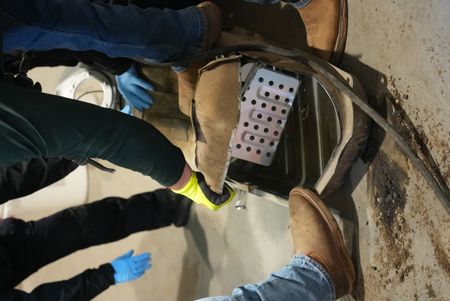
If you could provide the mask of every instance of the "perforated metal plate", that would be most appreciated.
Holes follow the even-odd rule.
[[[251,84],[243,86],[248,88],[241,97],[240,120],[236,132],[234,141],[231,156],[258,164],[268,166],[272,163],[278,144],[300,84],[299,80],[279,72],[264,68],[258,69],[253,77],[248,79]],[[254,72],[248,70],[254,66],[244,65],[241,72],[241,78],[251,77]]]

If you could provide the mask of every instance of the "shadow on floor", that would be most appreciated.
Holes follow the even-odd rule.
[[[355,204],[359,200],[354,200],[351,195],[355,188],[364,177],[367,172],[369,164],[375,157],[385,137],[385,133],[377,126],[372,123],[370,132],[366,146],[361,155],[362,162],[359,160],[351,170],[351,182],[349,177],[342,187],[325,200],[325,203],[331,208],[338,211],[341,217],[352,222],[354,226],[352,250],[352,256],[357,272],[358,278],[354,296],[358,300],[364,300],[365,296],[364,287],[364,278],[361,265],[359,245],[359,224],[357,212]],[[385,100],[389,92],[387,88],[386,79],[385,75],[361,62],[358,57],[348,55],[344,54],[343,59],[339,67],[345,71],[356,76],[360,81],[366,93],[369,104],[376,109],[382,116],[386,116],[387,110]]]
[[[177,301],[185,301],[192,300],[200,293],[206,297],[209,293],[209,280],[212,276],[213,273],[210,262],[208,244],[205,231],[200,223],[196,212],[192,209],[190,220],[184,232],[187,244],[187,251],[183,256],[178,292]]]

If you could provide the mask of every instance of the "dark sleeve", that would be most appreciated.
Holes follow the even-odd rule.
[[[7,72],[14,74],[18,74],[20,64],[23,58],[23,69],[27,71],[37,67],[73,66],[75,66],[80,62],[90,66],[93,68],[98,69],[117,75],[121,74],[129,69],[133,61],[131,59],[123,58],[111,58],[102,53],[94,51],[82,51],[78,52],[65,49],[53,49],[55,50],[43,51],[27,52],[26,54],[18,51],[7,55],[5,59],[5,68]]]
[[[58,66],[62,65],[69,66],[75,66],[79,61],[94,68],[103,70],[115,75],[121,74],[128,70],[132,64],[132,60],[125,58],[111,58],[102,53],[94,51],[85,51],[79,52],[62,49],[58,49],[45,52],[33,52],[31,56],[32,68],[40,66]]]
[[[16,198],[22,197],[30,194],[54,183],[63,178],[77,168],[78,164],[70,160],[62,158],[36,158],[21,162],[9,167],[0,167],[0,204]]]
[[[130,2],[135,5],[142,8],[153,7],[159,8],[161,9],[165,8],[176,9],[180,9],[191,6],[194,6],[202,2],[201,0],[131,0]],[[120,4],[125,5],[125,3],[123,3],[129,1],[127,0],[113,0],[114,4]]]
[[[114,270],[110,264],[105,264],[96,269],[87,270],[80,274],[68,280],[43,284],[39,286],[29,293],[14,289],[8,291],[0,292],[0,300],[5,301],[87,301],[92,299],[114,284]]]
[[[107,160],[119,166],[130,169],[151,177],[164,186],[170,186],[176,183],[181,176],[185,163],[184,157],[180,149],[176,147],[155,128],[151,125],[137,118],[116,111],[85,103],[18,87],[2,82],[0,86],[0,166],[9,166],[33,158],[50,157],[62,157],[84,163],[88,158],[98,158]]]

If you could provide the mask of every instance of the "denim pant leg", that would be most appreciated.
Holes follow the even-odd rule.
[[[283,2],[289,3],[295,7],[298,8],[302,8],[307,5],[312,1],[310,0],[284,0]],[[254,3],[263,4],[261,5],[274,4],[280,2],[280,0],[245,0],[243,1]]]
[[[156,61],[170,60],[180,55],[190,54],[199,49],[204,29],[204,22],[203,17],[197,8],[191,7],[179,10],[161,9],[152,8],[142,9],[132,5],[125,6],[97,4],[87,0],[2,0],[0,6],[4,44],[4,53],[19,49],[26,51],[32,50],[39,51],[61,48],[77,51],[94,50],[104,53],[111,57],[145,58]]]
[[[296,300],[320,301],[335,300],[335,291],[334,286],[329,275],[319,263],[313,259],[307,256],[299,255],[301,256],[294,256],[289,264],[279,271],[272,274],[265,281],[255,285],[251,284],[234,289],[232,296],[214,297],[205,298],[197,301],[275,301],[281,300],[285,301]]]

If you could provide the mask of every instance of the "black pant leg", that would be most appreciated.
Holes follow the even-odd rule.
[[[142,8],[153,7],[159,8],[161,9],[165,8],[176,9],[182,9],[190,6],[194,6],[202,2],[203,1],[193,0],[131,0],[131,3],[138,6]]]
[[[35,158],[21,162],[9,167],[0,167],[0,204],[4,203],[12,199],[22,197],[30,194],[54,183],[58,181],[66,176],[78,167],[78,164],[70,160],[62,158]]]
[[[0,225],[0,241],[3,247],[9,255],[12,273],[9,287],[14,287],[30,275],[42,267],[74,252],[85,248],[118,240],[140,231],[156,229],[171,225],[173,218],[175,203],[170,199],[166,190],[159,190],[154,192],[145,193],[133,196],[129,200],[116,197],[107,198],[90,204],[67,209],[37,221],[25,222],[21,220],[12,218],[4,220]]]

